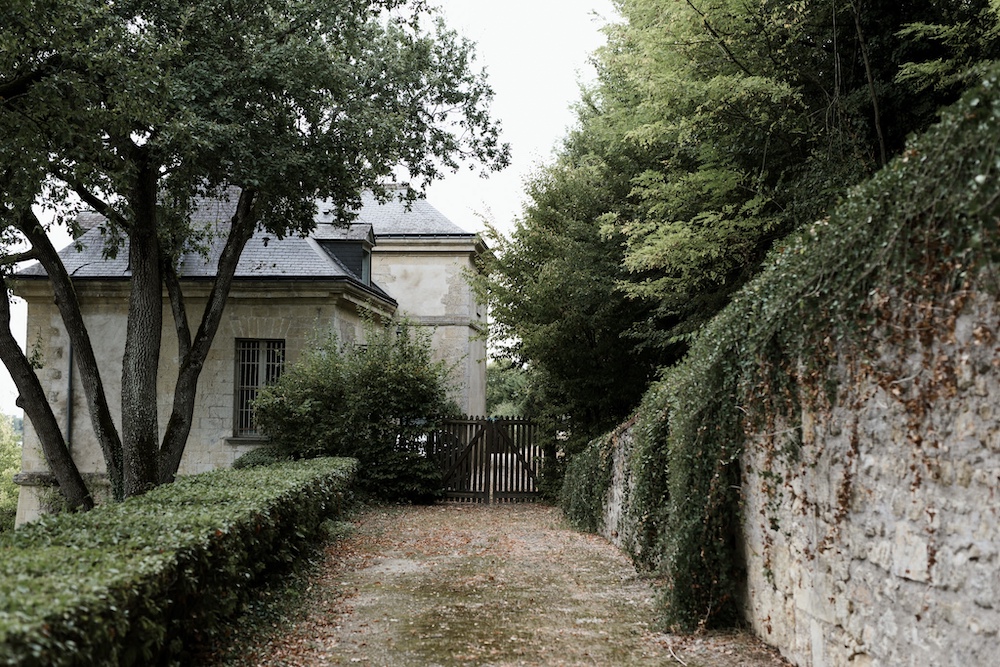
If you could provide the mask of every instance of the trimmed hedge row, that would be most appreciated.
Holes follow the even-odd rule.
[[[357,470],[354,460],[325,458],[237,470],[221,470],[182,479],[120,504],[105,505],[87,513],[49,516],[0,537],[0,665],[34,666],[176,664],[186,661],[185,647],[212,634],[223,620],[239,610],[259,576],[270,567],[293,560],[318,533],[322,522],[336,512]]]

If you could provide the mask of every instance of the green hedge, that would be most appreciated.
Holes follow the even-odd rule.
[[[612,433],[592,440],[587,447],[575,455],[566,467],[560,498],[560,506],[568,520],[577,529],[592,532],[600,532],[604,527],[604,506],[613,477],[613,451],[616,441]]]
[[[270,567],[293,560],[316,535],[323,520],[339,511],[342,495],[354,478],[356,463],[348,459],[318,459],[243,470],[224,470],[183,478],[120,504],[104,505],[88,513],[48,516],[0,537],[0,665],[32,666],[185,664],[185,648],[213,633],[221,621],[238,611],[260,575]]]
[[[666,624],[688,628],[734,624],[740,621],[739,601],[744,578],[739,546],[741,473],[739,460],[749,433],[771,433],[775,415],[791,423],[790,436],[772,441],[773,456],[795,456],[802,403],[826,403],[835,397],[838,364],[864,360],[873,335],[885,329],[905,333],[918,345],[935,333],[968,292],[1000,292],[1000,247],[997,224],[1000,211],[1000,68],[996,66],[925,134],[912,140],[904,154],[855,190],[826,219],[807,225],[778,244],[762,274],[737,294],[731,303],[698,334],[687,357],[647,393],[636,424],[628,508],[642,562],[664,574],[663,613]],[[592,470],[571,470],[569,494],[594,494],[588,501],[566,496],[579,511],[581,526],[598,519],[592,503],[602,500],[608,483],[607,458],[598,442],[579,459],[579,466]]]

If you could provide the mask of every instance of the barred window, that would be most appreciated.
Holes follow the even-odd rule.
[[[258,435],[252,403],[256,398],[261,388],[277,380],[283,372],[285,356],[285,340],[236,339],[236,361],[234,435],[238,437]]]

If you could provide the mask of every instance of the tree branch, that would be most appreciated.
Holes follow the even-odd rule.
[[[0,256],[0,265],[9,266],[22,262],[39,259],[37,253],[33,250],[29,250],[23,252]]]
[[[62,63],[62,58],[60,54],[55,54],[42,63],[39,67],[28,73],[7,81],[0,81],[0,101],[5,101],[25,94],[30,91],[31,87],[40,82]]]
[[[16,224],[17,229],[27,238],[48,276],[59,311],[74,351],[74,358],[79,370],[93,430],[104,455],[108,474],[115,497],[121,500],[122,476],[122,454],[120,438],[109,409],[97,361],[72,280],[40,222],[31,210],[23,211]]]
[[[879,143],[881,166],[884,167],[887,163],[887,152],[881,122],[881,115],[866,43],[861,26],[859,11],[855,0],[851,0],[851,5],[854,12],[856,29],[866,74],[874,115],[874,121]]]
[[[228,238],[219,260],[215,279],[204,310],[199,328],[187,356],[181,359],[174,394],[174,404],[160,450],[159,465],[160,483],[168,483],[174,480],[191,427],[191,417],[196,396],[198,379],[219,326],[243,249],[253,234],[257,221],[256,201],[259,195],[257,189],[243,189],[232,221]]]
[[[755,76],[733,53],[725,43],[723,38],[713,27],[709,22],[707,16],[699,9],[694,4],[692,0],[685,0],[691,9],[695,11],[702,20],[704,26],[716,41],[717,45],[724,51],[732,62],[736,65],[748,76]]]
[[[129,229],[129,224],[126,218],[120,215],[114,208],[91,192],[81,183],[71,180],[60,174],[54,174],[58,177],[68,183],[82,200],[93,208],[107,219],[116,223],[125,229]]]
[[[71,507],[88,510],[94,506],[94,501],[70,453],[44,390],[31,363],[22,350],[10,330],[10,305],[8,299],[8,284],[0,274],[0,289],[3,293],[0,299],[0,358],[8,370],[19,393],[18,405],[24,409],[25,414],[31,422],[38,437],[47,464],[57,481],[61,492]]]
[[[175,330],[178,341],[178,360],[182,363],[189,356],[191,349],[191,334],[185,306],[183,293],[175,267],[170,257],[164,256],[161,260],[163,277],[172,311]]]

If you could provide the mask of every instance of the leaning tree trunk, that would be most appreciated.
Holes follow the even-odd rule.
[[[165,276],[173,310],[179,348],[179,369],[173,397],[173,407],[160,450],[159,471],[159,483],[171,483],[176,475],[190,433],[197,391],[197,383],[221,320],[240,257],[255,228],[254,204],[257,193],[254,189],[245,189],[241,194],[236,212],[231,222],[230,232],[218,264],[215,280],[207,302],[197,334],[192,342],[185,312],[183,297],[177,276],[168,271]]]
[[[121,440],[110,412],[98,365],[73,284],[58,254],[37,218],[32,212],[28,211],[18,220],[18,228],[28,240],[35,255],[45,270],[53,289],[54,297],[72,346],[94,432],[103,452],[113,496],[117,500],[122,500],[123,493]]]
[[[89,510],[94,506],[93,500],[66,444],[56,418],[34,369],[10,331],[10,306],[7,296],[7,285],[5,280],[0,276],[0,288],[3,292],[3,297],[0,301],[0,358],[8,370],[20,395],[18,404],[24,411],[38,435],[46,461],[58,484],[60,490],[71,508]]]
[[[132,200],[135,219],[129,234],[129,266],[131,277],[125,348],[123,358],[121,401],[124,493],[126,497],[143,494],[158,484],[158,455],[157,383],[162,321],[162,288],[156,218],[156,170],[147,163],[141,167],[136,190]]]

